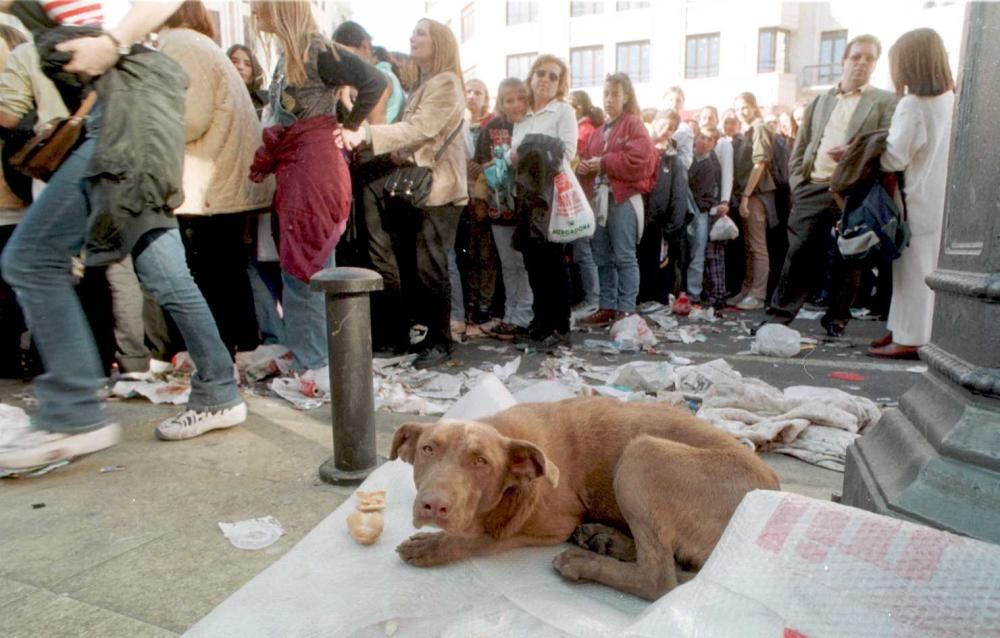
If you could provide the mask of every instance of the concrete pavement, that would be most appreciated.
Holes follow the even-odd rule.
[[[118,446],[38,478],[0,480],[0,636],[168,636],[182,633],[248,580],[279,558],[354,491],[320,483],[315,470],[331,454],[330,407],[299,413],[279,398],[247,396],[251,415],[244,426],[183,442],[163,443],[152,436],[156,423],[176,412],[177,408],[134,400],[109,402],[109,412],[125,426],[125,440]],[[730,345],[722,336],[707,343],[671,348],[701,361],[724,355],[736,368],[782,386],[795,382],[844,387],[844,383],[829,381],[830,370],[855,369],[867,375],[861,395],[896,399],[916,376],[905,370],[915,362],[883,364],[848,353],[860,349],[869,335],[863,333],[847,346],[820,348],[806,359],[770,360],[734,354],[747,343],[734,339]],[[842,475],[781,456],[765,455],[765,459],[779,472],[785,489],[823,499],[840,490]],[[224,537],[216,524],[272,515],[283,525],[286,534],[272,547],[258,552],[237,550]],[[412,416],[380,412],[377,416],[379,452],[386,455],[394,429]],[[480,351],[475,343],[460,347],[455,356],[470,365],[497,354]],[[18,382],[0,382],[0,401],[22,406],[14,396],[25,388]],[[531,357],[524,365],[537,365],[542,357]],[[876,336],[879,326],[873,325],[866,330]]]

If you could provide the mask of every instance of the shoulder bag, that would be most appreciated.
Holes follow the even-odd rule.
[[[42,130],[38,133],[10,158],[10,164],[19,171],[34,178],[47,182],[57,170],[79,141],[83,131],[84,119],[96,102],[97,96],[96,91],[91,91],[74,114],[68,117],[54,119],[45,124]]]
[[[383,189],[386,196],[401,199],[415,207],[421,207],[430,195],[433,177],[433,167],[440,159],[457,134],[461,131],[465,121],[461,119],[455,130],[450,134],[436,154],[430,167],[412,165],[398,167],[387,177]]]

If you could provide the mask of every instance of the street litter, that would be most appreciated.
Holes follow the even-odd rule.
[[[174,372],[189,374],[193,373],[196,369],[195,363],[187,351],[182,351],[175,354],[171,361]]]
[[[825,313],[826,312],[821,310],[813,311],[807,310],[803,308],[799,310],[795,317],[796,320],[820,320]]]
[[[264,344],[250,352],[237,352],[235,359],[237,369],[246,381],[252,383],[276,375],[284,375],[289,373],[294,365],[294,358],[292,352],[285,346],[274,344]]]
[[[676,380],[676,389],[686,394],[699,397],[715,383],[740,382],[743,376],[722,359],[716,359],[699,365],[677,367],[675,372]]]
[[[845,372],[838,372],[840,371],[830,373],[830,378],[844,381],[855,382],[865,381],[865,376],[859,373]]]
[[[121,465],[116,465],[114,466],[104,466],[100,468],[99,473],[110,473],[117,472],[125,470],[125,466]]]
[[[126,398],[143,397],[155,404],[162,404],[183,405],[187,403],[191,392],[190,379],[183,377],[176,377],[170,381],[117,381],[111,389],[111,396]]]
[[[492,369],[493,373],[497,376],[500,381],[505,382],[511,376],[517,372],[521,363],[521,357],[518,356],[502,366],[498,365],[494,365]]]
[[[786,358],[799,354],[801,347],[801,336],[799,332],[784,325],[769,322],[758,329],[751,347],[751,353]]]
[[[651,321],[664,330],[671,330],[675,328],[679,325],[679,321],[673,317],[669,309],[663,309],[646,315],[646,319]]]
[[[720,383],[711,385],[705,393],[698,415],[734,437],[751,441],[758,449],[789,454],[829,469],[843,472],[847,448],[863,429],[877,422],[881,416],[878,406],[869,399],[852,395],[837,389],[808,386],[792,386],[782,391],[758,379],[748,379],[741,383]],[[811,432],[815,427],[824,428],[819,432]],[[842,434],[826,431],[832,429],[846,433]]]
[[[31,505],[32,509],[41,509],[46,507],[46,503],[32,503]]]
[[[719,320],[715,315],[715,311],[713,307],[709,306],[704,307],[696,307],[691,310],[688,316],[689,320],[698,320],[710,322],[715,322]]]
[[[303,410],[310,410],[318,408],[323,405],[325,399],[307,396],[302,390],[302,383],[299,377],[295,376],[291,377],[279,377],[272,379],[268,387],[280,397],[290,402],[296,409]]]
[[[218,522],[219,527],[224,535],[234,547],[246,550],[257,550],[264,549],[274,544],[284,533],[281,523],[271,516],[245,520],[234,523]]]
[[[610,330],[611,339],[619,345],[621,351],[644,350],[651,348],[656,345],[657,339],[644,319],[639,314],[632,314],[614,323]]]
[[[922,374],[927,373],[928,367],[924,365],[909,366],[905,371],[918,374]]]
[[[654,394],[662,390],[668,390],[674,386],[675,378],[674,368],[671,364],[662,362],[633,361],[619,367],[607,378],[607,385],[636,389]]]

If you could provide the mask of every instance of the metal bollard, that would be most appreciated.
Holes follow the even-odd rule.
[[[319,476],[325,482],[337,485],[355,485],[363,481],[381,462],[377,456],[372,375],[372,346],[370,324],[370,292],[383,289],[383,278],[374,271],[358,268],[333,268],[320,271],[311,278],[310,287],[325,294],[328,331],[329,372],[331,396],[334,455],[319,467]]]

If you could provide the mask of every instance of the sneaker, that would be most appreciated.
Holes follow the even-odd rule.
[[[450,352],[443,346],[439,345],[435,345],[426,348],[420,352],[412,364],[415,369],[420,370],[435,366],[445,362],[451,359]]]
[[[726,299],[726,303],[731,306],[738,306],[745,298],[749,296],[749,291],[746,289],[742,289],[739,293],[730,297]]]
[[[117,443],[121,438],[121,426],[116,423],[109,423],[95,430],[75,434],[52,432],[31,428],[27,428],[5,434],[0,445],[0,469],[9,470],[24,470],[70,460],[105,449]]]
[[[610,326],[620,317],[620,313],[612,309],[600,309],[583,319],[579,322],[581,326],[591,328],[598,328]]]
[[[581,302],[571,308],[571,316],[574,320],[579,321],[593,314],[599,310],[599,305],[595,303]]]
[[[155,433],[160,440],[184,440],[196,437],[212,430],[232,427],[244,422],[247,417],[247,404],[242,402],[237,405],[226,409],[211,411],[200,411],[189,409],[174,417],[163,422],[156,428]]]
[[[509,341],[528,334],[528,329],[508,322],[501,322],[489,333],[494,337],[501,340]]]
[[[763,309],[765,305],[763,300],[757,298],[749,295],[735,306],[740,310],[751,311]]]

